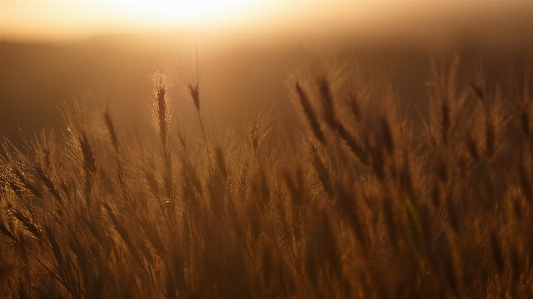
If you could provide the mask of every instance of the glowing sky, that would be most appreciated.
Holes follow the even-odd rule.
[[[0,5],[0,35],[5,38],[28,39],[52,39],[73,38],[102,33],[150,33],[169,30],[201,31],[216,30],[237,30],[266,25],[280,15],[294,13],[289,11],[292,3],[284,1],[275,2],[257,1],[7,1],[1,0]],[[295,21],[300,17],[295,15]]]
[[[209,38],[218,37],[222,34],[232,34],[232,38],[241,38],[265,34],[298,35],[321,33],[325,36],[331,32],[356,33],[379,38],[383,31],[402,39],[409,34],[416,34],[427,40],[429,35],[438,38],[446,34],[445,30],[454,30],[461,33],[477,30],[479,35],[504,36],[511,34],[529,36],[528,12],[533,13],[533,2],[477,1],[441,1],[435,0],[397,1],[295,1],[291,0],[271,1],[86,1],[50,1],[0,0],[0,40],[72,40],[104,34],[116,34],[129,33],[142,34],[185,33],[197,37],[203,34],[211,34]],[[528,23],[518,29],[519,22]],[[517,18],[516,13],[522,14],[521,19]]]

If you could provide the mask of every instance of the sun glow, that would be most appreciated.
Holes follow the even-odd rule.
[[[267,11],[274,2],[254,1],[0,1],[0,38],[32,38],[51,39],[73,38],[95,34],[106,33],[151,33],[164,31],[183,30],[190,32],[199,32],[213,30],[231,30],[245,27],[261,18],[260,13]]]
[[[340,1],[316,0],[297,0],[179,1],[71,0],[0,0],[0,40],[55,41],[79,39],[95,36],[139,34],[146,36],[154,36],[161,40],[167,40],[171,37],[203,39],[211,43],[243,40],[263,43],[270,38],[294,41],[310,36],[314,41],[340,34],[382,40],[388,35],[404,38],[408,35],[417,36],[425,42],[431,36],[447,40],[447,31],[459,32],[480,30],[485,31],[488,36],[492,36],[501,30],[500,36],[509,36],[505,29],[512,25],[506,20],[517,14],[526,14],[533,10],[533,5],[525,1],[509,5],[505,3],[494,2],[479,4],[484,1],[459,2],[439,0],[417,1],[384,0],[366,1],[362,0]],[[524,35],[532,30],[523,30],[517,35]],[[504,20],[501,27],[499,19]],[[487,29],[493,23],[493,29]]]
[[[210,2],[197,1],[177,2],[164,2],[105,2],[101,3],[101,13],[107,16],[111,23],[122,24],[134,24],[139,27],[149,29],[154,29],[184,27],[191,29],[203,29],[214,26],[234,26],[238,25],[247,19],[252,18],[265,3],[245,1],[235,2],[224,1]]]

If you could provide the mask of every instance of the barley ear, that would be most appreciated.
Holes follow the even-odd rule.
[[[298,81],[294,84],[298,97],[299,101],[304,112],[307,118],[309,124],[315,136],[321,143],[325,144],[326,140],[322,131],[320,127],[316,113],[307,95]]]

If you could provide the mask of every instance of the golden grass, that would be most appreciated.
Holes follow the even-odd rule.
[[[296,105],[302,111],[304,130],[293,146],[278,148],[264,141],[267,134],[279,134],[268,123],[274,118],[266,108],[246,128],[248,141],[230,135],[219,143],[207,139],[203,131],[203,145],[195,144],[172,120],[172,110],[163,75],[156,76],[152,109],[154,134],[137,141],[130,132],[122,131],[108,109],[101,116],[106,138],[89,126],[84,111],[77,105],[72,113],[65,109],[66,131],[61,135],[51,132],[39,134],[21,150],[3,138],[0,164],[0,297],[14,298],[532,298],[533,198],[532,98],[526,81],[521,92],[457,80],[458,59],[448,68],[433,67],[429,85],[429,110],[418,109],[418,115],[401,114],[396,97],[381,94],[354,81],[336,85],[326,74],[308,82],[297,81],[292,84]],[[187,82],[192,100],[200,117],[198,81]]]

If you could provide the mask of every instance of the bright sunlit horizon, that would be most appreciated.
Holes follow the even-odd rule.
[[[5,39],[32,40],[58,40],[82,38],[94,35],[116,33],[154,33],[177,29],[192,32],[201,32],[215,28],[219,29],[232,29],[252,23],[258,19],[261,12],[271,8],[273,3],[250,1],[231,2],[227,1],[179,1],[175,2],[163,1],[0,1],[0,38]]]
[[[161,40],[185,37],[207,45],[217,46],[244,41],[249,42],[291,41],[308,38],[314,42],[328,43],[328,38],[339,36],[382,42],[386,41],[399,45],[414,42],[438,47],[463,40],[465,35],[489,47],[501,47],[507,44],[526,45],[531,34],[529,16],[533,9],[533,5],[526,2],[499,2],[473,1],[469,2],[437,1],[259,1],[17,1],[0,0],[0,41],[36,42],[67,42],[102,36],[134,35],[159,36]]]
[[[239,33],[290,32],[306,30],[317,30],[338,27],[343,20],[360,21],[373,16],[384,8],[374,2],[289,1],[0,1],[0,39],[56,41],[78,39],[97,35],[116,34],[154,34],[178,31],[199,35],[207,33]]]
[[[273,33],[282,34],[290,32],[308,32],[340,29],[347,30],[363,30],[398,27],[404,20],[443,13],[450,9],[460,13],[466,8],[478,10],[495,4],[488,5],[477,2],[465,4],[438,2],[430,2],[370,1],[141,1],[9,1],[1,0],[0,5],[0,40],[61,40],[78,39],[97,35],[130,33],[153,34],[172,31],[181,31],[193,34],[218,33]],[[509,8],[513,5],[500,4],[497,9]],[[408,16],[402,19],[402,13]]]

